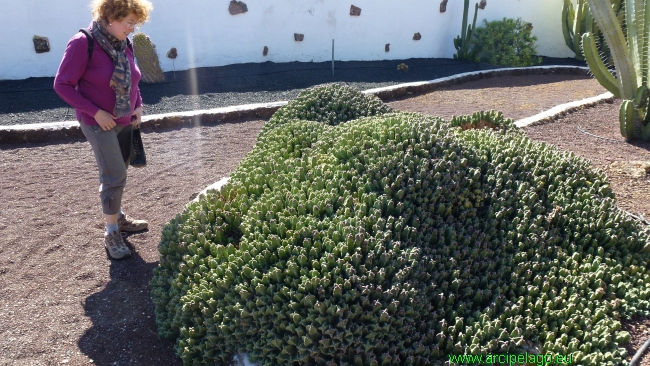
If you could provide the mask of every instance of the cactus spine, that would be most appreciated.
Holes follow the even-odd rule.
[[[609,71],[599,55],[593,33],[587,32],[582,36],[584,54],[588,64],[594,75],[605,88],[624,101],[621,105],[619,116],[621,132],[628,141],[641,138],[645,140],[650,139],[650,126],[647,122],[647,109],[648,95],[647,91],[648,79],[648,47],[650,36],[650,0],[625,0],[625,21],[627,32],[627,38],[624,33],[611,0],[588,0],[590,10],[599,27],[610,50],[616,70],[616,77]],[[630,114],[630,107],[637,113]]]
[[[468,18],[469,4],[469,0],[464,0],[464,9],[461,35],[456,37],[454,40],[454,45],[457,51],[458,52],[454,55],[454,59],[466,60],[470,60],[472,59],[470,51],[471,44],[475,29],[476,29],[477,11],[478,13],[479,3],[475,4],[475,9],[472,26],[467,26]]]

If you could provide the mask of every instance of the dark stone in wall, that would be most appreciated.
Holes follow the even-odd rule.
[[[481,0],[479,4],[479,9],[485,9],[486,4],[486,0]]]
[[[351,5],[350,11],[350,15],[353,16],[360,16],[361,12],[361,8],[357,7],[353,5]]]
[[[294,33],[294,40],[297,41],[303,41],[304,37],[304,34]]]
[[[420,40],[421,38],[421,34],[418,32],[416,32],[413,37],[413,40]]]
[[[33,39],[34,46],[36,53],[42,53],[49,52],[50,50],[50,46],[48,38],[46,37],[36,36],[36,34],[33,38]]]
[[[268,47],[266,46],[264,46],[263,52],[263,56],[267,56],[268,54]]]
[[[440,12],[442,13],[446,12],[446,8],[448,1],[449,0],[443,0],[440,5]]]
[[[230,3],[229,7],[229,11],[231,15],[234,15],[247,12],[248,11],[247,6],[244,2],[232,0]]]
[[[389,52],[389,50],[390,44],[386,44],[385,47],[385,52]]]

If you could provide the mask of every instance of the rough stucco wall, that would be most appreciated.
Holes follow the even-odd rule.
[[[0,23],[0,79],[21,79],[33,76],[54,76],[59,64],[68,40],[79,28],[86,27],[90,22],[90,11],[88,5],[79,6],[79,2],[70,0],[60,1],[54,6],[40,0],[0,0],[0,7],[3,19]],[[35,35],[48,37],[51,48],[51,52],[37,54],[34,49],[32,38]]]
[[[150,22],[140,29],[155,42],[163,71],[172,71],[172,60],[164,56],[171,47],[179,49],[175,64],[176,70],[250,62],[331,61],[331,42],[335,38],[335,59],[340,61],[422,58],[430,57],[451,58],[455,52],[452,41],[461,31],[463,0],[450,0],[445,13],[439,13],[439,0],[351,0],[244,0],[248,7],[248,12],[232,16],[228,11],[229,0],[198,0],[183,2],[168,0],[155,0]],[[21,79],[29,77],[54,76],[68,40],[81,28],[87,26],[91,20],[88,1],[59,0],[54,7],[38,0],[0,0],[0,7],[4,12],[0,28],[0,47],[3,51],[0,60],[0,79]],[[533,32],[538,38],[538,53],[545,56],[572,57],[572,53],[564,43],[560,23],[562,0],[488,0],[486,10],[479,10],[477,25],[484,19],[494,20],[506,17],[521,18],[534,24]],[[49,37],[51,52],[36,54],[32,40],[33,35]],[[362,8],[361,16],[349,16],[351,4]],[[304,42],[294,42],[293,33],[304,33]],[[412,39],[414,32],[419,32],[423,37],[418,42]],[[265,45],[269,50],[267,57],[261,54]],[[385,52],[383,46],[390,42],[390,52]],[[472,4],[469,17],[474,14]]]

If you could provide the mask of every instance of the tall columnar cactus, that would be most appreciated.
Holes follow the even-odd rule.
[[[137,63],[142,75],[142,81],[146,83],[156,83],[163,82],[165,78],[160,66],[158,56],[155,49],[155,45],[151,42],[150,38],[143,33],[136,33],[133,37],[134,52]]]
[[[566,44],[575,54],[576,59],[584,62],[584,57],[582,54],[580,42],[582,34],[594,31],[593,20],[589,11],[586,0],[578,0],[577,6],[574,10],[571,0],[564,0],[562,12],[562,28]]]
[[[600,45],[601,57],[607,63],[609,62],[610,54],[609,50],[604,42],[601,43],[602,35],[590,11],[587,0],[578,0],[575,9],[572,0],[564,0],[562,12],[562,28],[566,44],[575,54],[576,59],[583,61],[585,60],[581,46],[582,34],[589,32],[595,35],[596,43]],[[623,23],[624,12],[622,10],[622,5],[621,0],[612,0],[613,6],[620,24]]]
[[[462,33],[454,39],[454,45],[457,51],[458,52],[454,55],[454,59],[466,60],[470,60],[472,59],[470,51],[471,44],[475,29],[476,29],[476,25],[477,15],[479,6],[478,2],[475,6],[475,9],[472,26],[467,25],[468,20],[469,0],[464,0],[464,9],[462,27]]]
[[[649,93],[648,88],[648,77],[649,67],[648,46],[650,42],[650,0],[625,0],[625,22],[627,33],[627,38],[617,17],[611,0],[588,0],[590,10],[603,34],[605,40],[610,49],[616,70],[616,78],[600,58],[593,33],[588,32],[583,35],[583,48],[585,57],[593,74],[604,87],[617,97],[623,99],[619,115],[620,126],[622,135],[628,140],[639,139],[650,140],[650,127],[647,110]]]

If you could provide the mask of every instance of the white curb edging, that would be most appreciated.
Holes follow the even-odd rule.
[[[219,190],[228,182],[230,178],[229,177],[225,177],[207,187],[200,192],[198,194],[190,203],[193,202],[198,202],[202,196],[205,196],[209,190]]]
[[[172,117],[194,117],[206,114],[223,114],[235,112],[246,112],[255,110],[259,108],[264,108],[281,107],[288,103],[287,101],[279,101],[281,102],[258,103],[216,108],[203,110],[195,110],[183,112],[172,112],[168,113],[143,116],[142,120],[143,122],[153,120]]]
[[[514,122],[517,127],[522,128],[544,121],[548,121],[553,120],[565,114],[581,108],[593,106],[608,100],[613,100],[615,97],[610,91],[597,96],[563,104],[554,107],[548,110],[530,117],[525,118]]]
[[[558,65],[556,66],[539,66],[529,67],[507,68],[484,70],[463,73],[428,81],[412,82],[366,90],[362,93],[369,94],[375,94],[388,91],[391,91],[407,87],[417,87],[427,85],[441,84],[458,79],[467,78],[467,77],[512,71],[538,69],[572,69],[589,71],[589,67],[578,66]]]
[[[18,125],[0,126],[0,130],[15,131],[26,131],[43,129],[49,131],[53,131],[67,128],[78,127],[80,123],[75,120],[73,121],[53,122],[41,123]]]
[[[166,118],[179,117],[194,117],[206,114],[223,114],[237,112],[247,112],[256,110],[259,108],[267,108],[280,107],[285,105],[288,101],[282,101],[278,102],[249,104],[201,110],[197,110],[182,112],[173,112],[161,114],[146,115],[142,117],[142,122],[144,122]],[[80,124],[77,120],[70,121],[43,123],[20,125],[0,126],[0,130],[11,130],[22,131],[43,129],[52,130],[64,128],[75,127]]]

